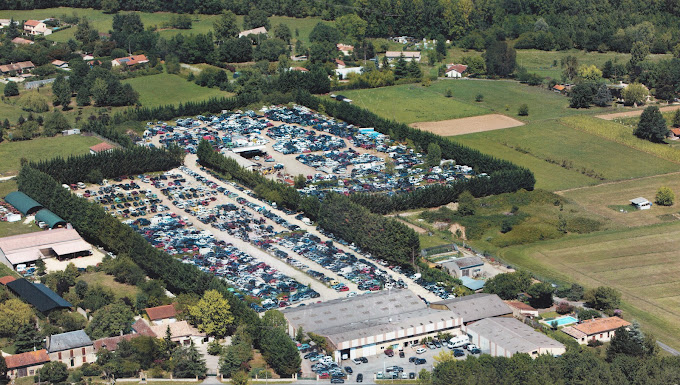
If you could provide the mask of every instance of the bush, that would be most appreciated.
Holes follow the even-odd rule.
[[[529,108],[527,104],[521,104],[518,110],[518,115],[521,116],[528,116],[529,114]]]
[[[81,368],[82,374],[85,376],[97,376],[101,375],[102,371],[100,366],[98,364],[94,363],[84,363],[82,367]]]
[[[599,341],[601,340],[594,339],[592,339],[588,341],[587,346],[592,347],[597,347],[603,345],[603,342]]]
[[[209,355],[218,356],[222,354],[224,349],[222,345],[220,344],[218,340],[212,340],[208,345],[207,352]]]
[[[573,306],[566,302],[560,302],[556,307],[556,312],[559,314],[566,314],[570,313],[574,310]]]
[[[655,203],[662,206],[672,206],[674,203],[675,195],[673,191],[668,187],[662,186],[656,193]]]
[[[19,95],[18,85],[14,82],[10,81],[5,85],[4,92],[4,96],[9,97]]]
[[[451,89],[447,89],[445,95],[447,98],[451,98],[453,95],[453,94]]]
[[[600,312],[596,310],[592,309],[583,309],[578,312],[578,318],[580,321],[587,320],[594,318],[599,318],[602,316]]]
[[[482,102],[484,98],[483,94],[479,94],[475,97],[475,101],[478,102]]]

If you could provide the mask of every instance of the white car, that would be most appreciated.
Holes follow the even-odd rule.
[[[357,365],[361,364],[362,362],[359,358],[355,358],[351,360],[353,361],[352,362]]]
[[[426,352],[428,350],[426,349],[421,347],[417,349],[416,352],[418,354],[422,354]]]
[[[474,349],[478,349],[478,347],[474,344],[470,344],[465,348],[469,351],[472,351]]]

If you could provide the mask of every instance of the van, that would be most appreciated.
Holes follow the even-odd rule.
[[[467,335],[459,335],[461,336],[456,336],[450,339],[448,347],[452,349],[452,348],[456,348],[465,346],[469,344],[470,343],[469,336]]]

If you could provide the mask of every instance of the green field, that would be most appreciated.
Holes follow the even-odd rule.
[[[405,123],[410,123],[422,121],[433,121],[453,119],[487,114],[492,112],[479,104],[470,103],[466,101],[460,101],[455,98],[445,98],[445,91],[439,87],[424,87],[412,84],[373,89],[342,91],[343,95],[353,100],[353,104],[363,107],[381,116]]]
[[[154,106],[183,103],[191,101],[199,101],[208,99],[213,97],[229,96],[233,94],[221,91],[216,88],[201,87],[192,82],[187,81],[183,78],[177,75],[163,73],[159,74],[128,79],[124,80],[123,82],[131,85],[140,95],[140,101],[143,106]]]
[[[21,158],[25,158],[30,161],[34,161],[54,158],[58,156],[65,157],[72,155],[85,154],[89,153],[89,147],[101,142],[101,140],[95,137],[88,137],[77,135],[70,136],[58,136],[50,138],[38,138],[26,141],[12,142],[7,141],[0,143],[0,176],[14,175],[19,171]]]
[[[18,20],[35,19],[42,19],[50,17],[58,18],[63,15],[76,15],[87,18],[92,26],[100,32],[108,32],[112,27],[113,14],[104,14],[101,10],[63,7],[32,10],[6,10],[0,11],[0,18],[13,18]],[[162,37],[169,38],[177,34],[206,33],[213,30],[213,23],[218,15],[191,15],[193,23],[191,30],[163,29],[163,23],[169,21],[173,14],[168,12],[157,12],[153,13],[139,12],[140,16],[145,28],[155,26]],[[323,21],[319,18],[296,18],[277,16],[271,16],[270,21],[272,26],[282,23],[288,25],[293,34],[293,40],[298,39],[309,45],[308,35],[317,23]],[[76,28],[74,27],[51,34],[46,38],[58,42],[65,42],[74,37]],[[243,16],[238,16],[237,21],[242,28]],[[294,35],[297,28],[300,36]]]
[[[581,236],[572,236],[559,240],[543,242],[539,245],[508,248],[501,251],[500,256],[506,261],[528,269],[541,276],[561,281],[577,282],[587,287],[594,287],[602,285],[613,287],[622,292],[625,303],[623,307],[625,319],[638,319],[645,329],[651,332],[663,342],[676,348],[680,347],[680,271],[680,255],[677,251],[680,247],[680,223],[676,222],[629,230],[610,231]]]

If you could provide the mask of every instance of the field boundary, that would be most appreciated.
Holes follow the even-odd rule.
[[[622,112],[608,114],[596,115],[594,116],[597,118],[610,121],[615,119],[620,118],[636,117],[641,115],[644,109],[637,109],[637,110]],[[661,112],[671,112],[680,109],[680,105],[673,105],[671,106],[661,107],[659,108]]]

